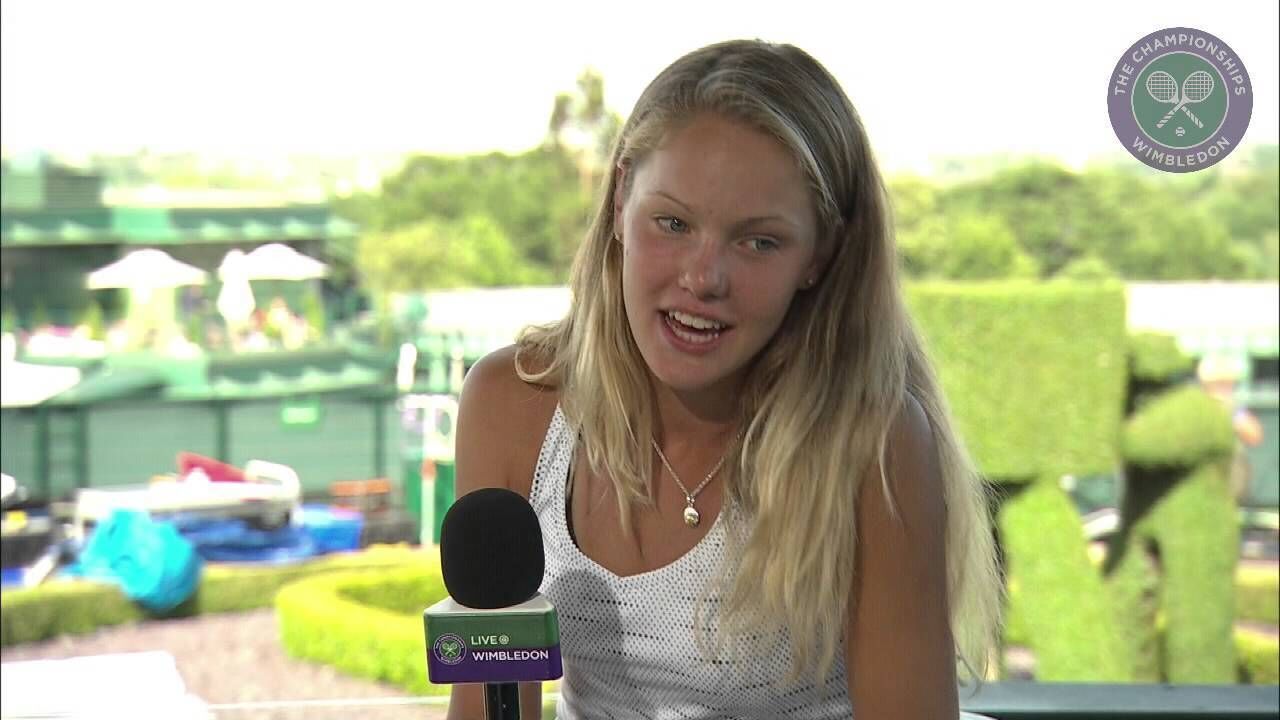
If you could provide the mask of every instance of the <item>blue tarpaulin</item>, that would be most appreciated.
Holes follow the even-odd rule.
[[[203,563],[192,544],[183,537],[172,523],[154,521],[147,513],[133,510],[118,510],[96,525],[76,563],[68,568],[68,574],[118,583],[126,595],[151,611],[162,612],[173,609],[191,596],[197,588]]]

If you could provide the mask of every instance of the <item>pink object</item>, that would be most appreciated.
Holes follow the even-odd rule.
[[[180,451],[177,456],[177,461],[179,477],[184,478],[193,470],[198,468],[204,472],[212,482],[246,482],[245,472],[239,468],[209,457],[185,451]]]

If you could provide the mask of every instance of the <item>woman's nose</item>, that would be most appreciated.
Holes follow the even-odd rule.
[[[686,256],[680,279],[680,286],[699,299],[712,299],[725,296],[728,291],[728,276],[722,249],[714,242],[706,241],[697,243]]]

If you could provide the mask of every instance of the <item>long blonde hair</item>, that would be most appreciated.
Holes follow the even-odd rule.
[[[997,571],[987,491],[954,430],[949,411],[921,341],[904,306],[887,195],[858,115],[838,84],[818,62],[794,46],[732,40],[691,52],[661,72],[641,95],[613,150],[613,167],[636,167],[671,128],[698,113],[712,112],[759,129],[788,147],[809,179],[823,239],[831,244],[829,259],[816,287],[796,295],[780,330],[755,360],[742,395],[742,433],[729,452],[737,461],[724,477],[727,497],[754,522],[730,551],[737,571],[725,587],[720,630],[739,635],[765,627],[783,629],[793,639],[794,672],[813,668],[825,676],[833,665],[855,570],[855,510],[862,481],[885,455],[887,432],[909,393],[918,400],[932,426],[944,482],[949,595],[959,662],[981,683],[998,625],[1003,585]],[[524,380],[558,386],[562,409],[579,433],[590,467],[613,482],[625,531],[632,506],[651,503],[650,482],[654,469],[649,440],[656,424],[651,379],[630,331],[622,299],[620,243],[614,242],[614,196],[620,191],[617,173],[609,172],[591,225],[571,273],[572,308],[559,324],[529,330],[521,337],[516,366]],[[529,356],[540,358],[536,372],[521,367]],[[882,469],[880,480],[891,499],[889,483]]]

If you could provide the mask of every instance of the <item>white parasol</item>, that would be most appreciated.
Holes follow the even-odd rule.
[[[327,265],[284,244],[272,243],[257,247],[245,256],[247,278],[258,280],[292,280],[297,281],[321,278],[329,274]]]
[[[190,285],[202,285],[206,282],[207,272],[177,260],[161,250],[153,249],[143,249],[130,252],[119,260],[89,273],[86,283],[89,289],[124,288],[139,290],[149,290]]]

